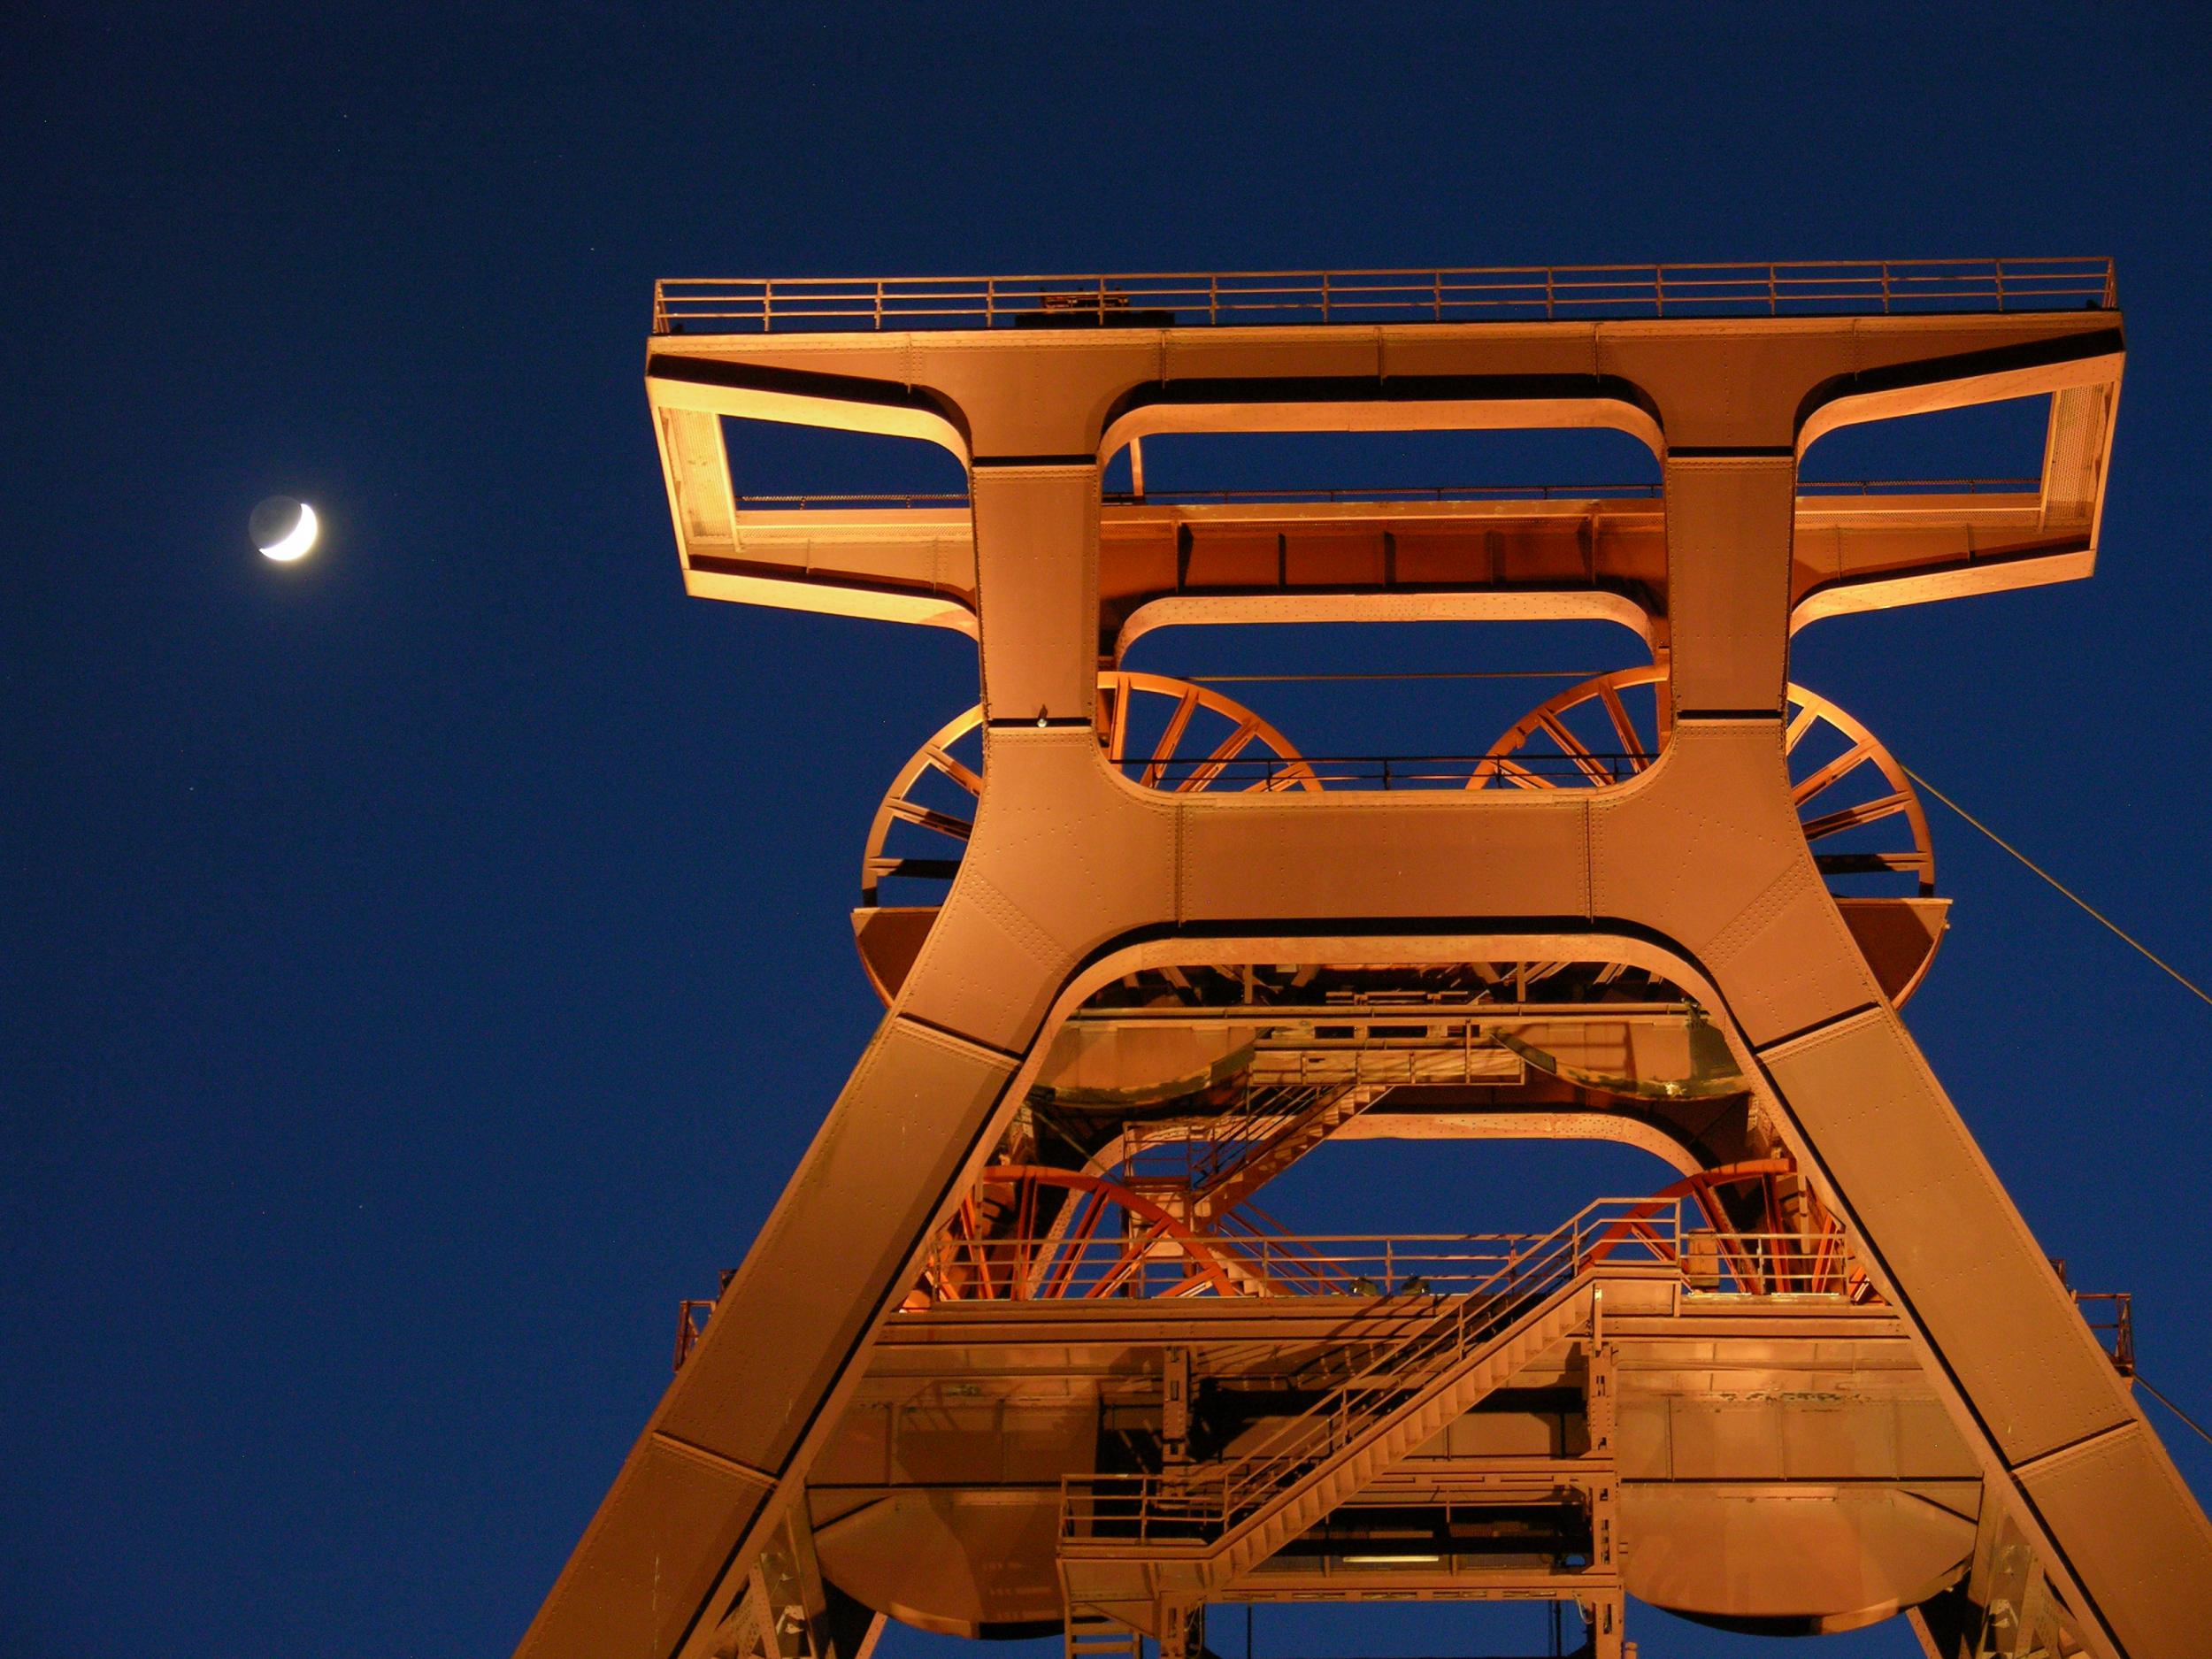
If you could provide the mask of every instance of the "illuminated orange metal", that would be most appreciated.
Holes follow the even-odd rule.
[[[1909,1612],[1930,1650],[2190,1659],[2212,1627],[2212,1530],[1899,1019],[1943,926],[1925,820],[1873,734],[1789,687],[1791,634],[1819,618],[2083,577],[2093,566],[2124,351],[2105,260],[661,284],[646,380],[686,584],[696,595],[956,628],[978,641],[980,711],[922,749],[869,838],[859,938],[887,1017],[522,1644],[527,1659],[861,1659],[884,1617],[965,1636],[1063,1629],[1073,1655],[1196,1654],[1209,1601],[1548,1598],[1580,1608],[1596,1655],[1620,1655],[1628,1596],[1740,1628],[1819,1632]],[[1122,654],[1148,630],[1183,623],[1613,620],[1645,641],[1650,666],[1543,707],[1487,754],[1379,775],[1240,738],[1132,733]],[[1284,1236],[1250,1202],[1279,1170],[1348,1136],[1604,1138],[1647,1148],[1686,1177],[1667,1198],[1601,1201],[1548,1235],[1375,1240]],[[1105,462],[1156,434],[1612,426],[1658,457],[1658,487],[1157,497],[1102,490]],[[1797,477],[1805,449],[1840,426],[2024,396],[2049,409],[2037,480],[1816,488]],[[968,469],[961,501],[742,501],[729,483],[727,420],[787,421],[936,442]],[[1587,714],[1611,723],[1623,764],[1569,733]],[[1637,678],[1658,700],[1647,729],[1620,698]],[[927,879],[921,902],[893,905],[877,884]],[[954,844],[924,856],[892,845],[910,829]],[[1571,776],[1537,778],[1539,732]],[[1126,1236],[1099,1236],[1110,1192]],[[1014,1283],[1101,1294],[1011,1296]]]
[[[1133,321],[1164,311],[1177,321],[1207,326],[1293,323],[1348,324],[1555,319],[1599,314],[1696,317],[2029,310],[2116,305],[2113,261],[2101,257],[1963,260],[1808,261],[1480,267],[1386,270],[892,278],[664,279],[655,284],[653,319],[657,335],[716,323],[715,334],[751,327],[804,334],[846,328],[1011,327],[1056,320]]]

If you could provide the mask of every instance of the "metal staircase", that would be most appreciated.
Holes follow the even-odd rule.
[[[1546,1349],[1588,1323],[1588,1286],[1571,1282],[1548,1295],[1525,1295],[1486,1339],[1469,1333],[1467,1319],[1446,1317],[1405,1346],[1404,1352],[1342,1389],[1305,1436],[1258,1456],[1225,1484],[1219,1502],[1224,1525],[1210,1553],[1208,1582],[1231,1579],[1275,1553],[1384,1471],[1400,1462]],[[1310,1426],[1295,1418],[1290,1427]]]
[[[1621,1201],[1603,1201],[1518,1252],[1469,1295],[1402,1296],[1379,1302],[1364,1323],[1373,1333],[1356,1371],[1232,1459],[1156,1473],[1079,1476],[1064,1481],[1059,1549],[1069,1606],[1142,1627],[1160,1621],[1160,1610],[1218,1592],[1274,1554],[1524,1368],[1534,1357],[1590,1323],[1593,1293],[1607,1276],[1640,1277],[1673,1270],[1610,1256],[1624,1233]]]
[[[1143,1659],[1142,1638],[1138,1632],[1117,1619],[1088,1607],[1079,1607],[1071,1603],[1064,1628],[1064,1659]]]
[[[1217,1148],[1240,1142],[1245,1149],[1233,1159],[1218,1149],[1212,1162],[1193,1170],[1191,1209],[1195,1219],[1216,1218],[1233,1210],[1353,1118],[1382,1092],[1376,1087],[1353,1082],[1290,1086],[1263,1108],[1250,1106],[1237,1118],[1215,1127]]]

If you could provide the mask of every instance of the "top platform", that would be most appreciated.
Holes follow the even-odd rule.
[[[656,334],[1064,327],[1146,327],[1985,313],[2115,309],[2115,266],[2108,257],[1475,267],[1402,270],[1117,273],[879,278],[676,278],[656,282],[652,326]]]
[[[2081,578],[2093,570],[2124,350],[2110,260],[2056,258],[1251,275],[662,281],[645,380],[687,586],[699,596],[979,632],[979,518],[966,500],[763,498],[735,488],[725,422],[780,422],[934,442],[1001,495],[1018,473],[1056,490],[1048,524],[999,513],[1000,530],[1052,560],[1094,560],[1098,658],[1108,663],[1149,627],[1205,623],[1563,618],[1614,620],[1655,638],[1685,559],[1724,566],[1741,536],[1732,527],[1698,545],[1677,534],[1681,480],[1724,466],[1770,471],[1792,496],[1792,621]],[[1146,498],[1133,445],[1156,433],[1458,431],[1607,426],[1642,442],[1663,465],[1657,495],[1538,478],[1514,490],[1402,493],[1284,488],[1256,500]],[[1838,493],[1795,478],[1795,458],[1835,428],[2032,396],[2048,404],[2043,456],[2033,477],[1962,486],[1929,474]],[[1109,499],[1100,469],[1128,448],[1131,492]]]

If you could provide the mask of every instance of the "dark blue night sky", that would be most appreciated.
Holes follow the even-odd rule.
[[[640,382],[652,280],[664,274],[956,273],[2056,253],[2115,255],[2131,349],[2095,581],[1823,624],[1801,638],[1795,672],[2199,979],[2211,978],[2204,405],[2212,370],[2206,165],[2212,27],[2198,8],[1164,7],[11,7],[0,29],[0,1655],[502,1655],[518,1636],[665,1382],[675,1305],[739,1258],[877,1017],[846,923],[866,818],[899,761],[974,695],[972,648],[952,634],[716,605],[683,595]],[[2212,1415],[2204,1077],[2212,1013],[1939,808],[1933,823],[1955,926],[1909,1022],[2042,1240],[2081,1284],[2136,1292],[2144,1371],[2175,1400]],[[1667,1179],[1640,1157],[1488,1150],[1415,1161],[1370,1144],[1347,1159],[1432,1225],[1548,1225],[1591,1193]],[[1455,449],[1164,445],[1153,485],[1296,483],[1332,467],[1385,482],[1649,469],[1632,445],[1524,449],[1467,440]],[[1159,636],[1139,657],[1163,672],[1613,665],[1617,641],[1440,630],[1376,640]],[[736,456],[741,488],[959,488],[945,457],[773,436]],[[1407,1617],[1363,1628],[1263,1610],[1262,1656],[1533,1648],[1536,1624]],[[1375,710],[1370,748],[1478,749],[1519,710],[1451,689]],[[278,490],[317,503],[325,544],[294,568],[254,555],[246,515]],[[1642,1613],[1644,1659],[1733,1655],[1756,1647]],[[1963,470],[2005,469],[2022,432],[1999,417],[1948,430]],[[1311,1224],[1380,1225],[1312,1182],[1284,1192]],[[1316,734],[1349,718],[1295,687],[1263,711]],[[1916,1652],[1897,1623],[1818,1646],[1839,1657]],[[2151,1408],[2200,1494],[2212,1456]],[[1833,477],[1898,465],[1836,442]],[[898,1632],[885,1659],[940,1646]]]

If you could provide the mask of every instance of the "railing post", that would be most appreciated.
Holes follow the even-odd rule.
[[[881,331],[883,326],[884,307],[884,281],[879,278],[873,285],[873,326],[876,331]]]
[[[772,280],[764,279],[762,284],[761,302],[763,330],[764,334],[771,331],[772,326]]]

